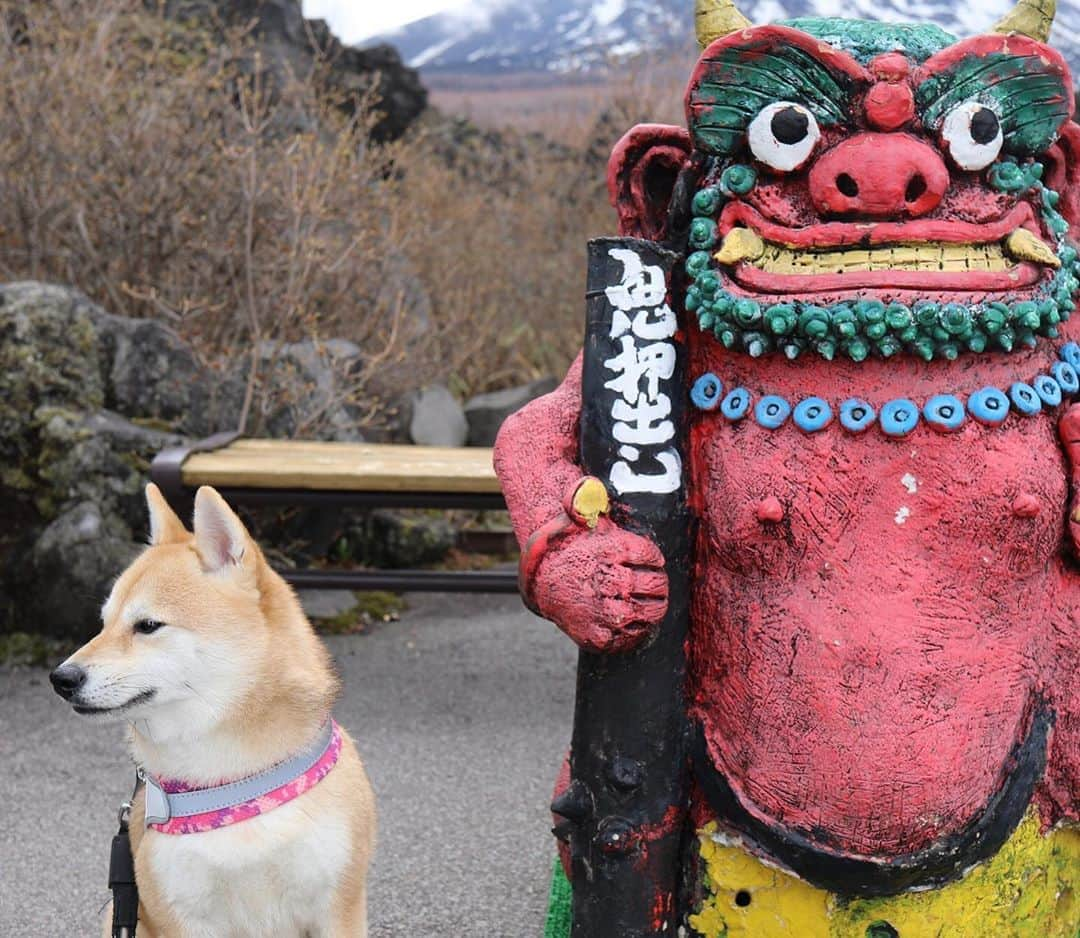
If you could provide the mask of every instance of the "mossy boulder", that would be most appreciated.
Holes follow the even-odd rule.
[[[189,406],[193,394],[204,405],[213,382],[188,347],[165,326],[110,316],[75,289],[30,282],[0,285],[0,631],[20,630],[66,638],[85,637],[95,622],[104,590],[129,559],[145,524],[142,491],[153,454],[182,440],[174,428],[197,433],[210,427],[211,409]],[[107,408],[120,405],[138,422]]]
[[[188,344],[164,324],[109,315],[75,289],[32,282],[0,285],[0,491],[34,501],[47,518],[55,515],[56,496],[63,503],[64,482],[53,463],[58,445],[65,446],[103,432],[125,447],[132,439],[134,424],[121,431],[113,419],[106,416],[92,425],[80,422],[80,416],[109,410],[191,436],[205,436],[224,426],[234,426],[243,396],[243,379],[239,374],[201,362]]]
[[[68,507],[40,532],[29,551],[16,566],[22,583],[30,586],[20,591],[18,613],[23,630],[55,637],[85,640],[100,628],[99,611],[113,580],[134,558],[140,548],[131,531],[118,516],[103,510],[95,502],[83,501]]]
[[[89,414],[56,408],[51,410],[41,430],[37,472],[41,484],[36,491],[37,507],[44,519],[54,517],[58,506],[81,500],[91,500],[118,516],[132,530],[140,531],[144,527],[146,515],[144,491],[150,465],[155,455],[167,447],[179,445],[183,439],[180,435],[137,424],[109,411],[104,410]]]
[[[100,605],[110,584],[146,537],[144,490],[152,458],[163,449],[237,426],[252,356],[216,363],[203,360],[183,338],[162,323],[112,316],[74,289],[37,283],[0,284],[0,633],[29,632],[66,640],[84,640],[96,627]],[[368,366],[359,347],[348,341],[264,344],[258,350],[259,378],[254,428],[261,436],[358,441],[363,407],[353,399],[356,376]],[[287,563],[318,563],[343,544],[350,559],[380,566],[403,567],[439,562],[454,543],[454,530],[445,519],[377,513],[371,516],[297,508],[257,519],[253,531]]]
[[[51,408],[67,408],[90,412],[105,406],[104,370],[96,323],[97,308],[78,292],[36,283],[19,283],[0,288],[0,490],[31,495],[37,486],[38,439],[41,423]]]

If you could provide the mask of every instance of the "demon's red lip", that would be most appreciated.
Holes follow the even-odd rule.
[[[1032,206],[1026,202],[1019,202],[1004,218],[988,223],[974,223],[941,219],[919,219],[906,222],[828,222],[803,228],[792,228],[769,221],[748,203],[732,202],[726,206],[719,220],[719,231],[721,239],[735,227],[745,227],[754,231],[767,241],[799,249],[824,249],[841,247],[894,245],[939,242],[962,244],[981,244],[1000,241],[1019,228],[1027,228],[1038,235],[1039,229]]]

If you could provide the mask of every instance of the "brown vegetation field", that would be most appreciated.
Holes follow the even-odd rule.
[[[491,77],[460,76],[448,74],[433,75],[428,78],[433,104],[445,112],[460,115],[482,126],[541,133],[553,140],[575,147],[602,145],[609,141],[594,140],[598,117],[608,111],[640,114],[642,119],[664,123],[682,123],[682,88],[693,64],[693,56],[688,53],[675,61],[642,59],[612,67],[610,71],[600,76],[559,76],[528,74]]]
[[[210,358],[251,358],[246,428],[256,432],[267,403],[255,344],[346,337],[367,350],[368,366],[349,378],[351,391],[378,422],[383,403],[401,391],[440,379],[464,396],[564,370],[579,344],[586,237],[610,232],[613,222],[603,186],[605,156],[621,131],[643,117],[678,118],[678,87],[652,85],[645,69],[601,85],[491,92],[482,100],[439,96],[444,113],[432,112],[402,141],[375,147],[366,134],[379,101],[353,102],[349,109],[323,91],[318,68],[282,84],[269,82],[251,38],[238,28],[212,34],[201,25],[166,19],[139,0],[28,0],[0,5],[0,276],[7,280],[36,279],[76,285],[114,314],[165,319]],[[418,293],[431,297],[428,316],[419,316]],[[470,113],[483,128],[451,116]]]

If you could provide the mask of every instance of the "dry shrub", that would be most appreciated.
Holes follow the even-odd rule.
[[[270,84],[251,38],[240,29],[212,33],[202,26],[172,21],[145,9],[140,0],[64,0],[4,5],[0,59],[0,276],[71,283],[119,315],[165,318],[209,357],[247,357],[254,346],[343,334],[368,351],[368,367],[350,377],[351,391],[361,395],[372,376],[406,357],[409,335],[399,327],[406,317],[384,277],[388,254],[381,234],[394,205],[384,184],[393,151],[367,147],[365,117],[350,118],[320,93],[316,75]],[[257,397],[270,386],[253,366],[244,415],[268,409]]]
[[[401,184],[416,220],[408,250],[426,282],[433,286],[433,305],[441,328],[438,336],[439,356],[457,389],[468,393],[504,386],[546,374],[562,374],[580,346],[584,318],[585,240],[591,227],[604,230],[598,216],[607,216],[601,181],[583,175],[581,156],[559,153],[532,140],[513,152],[512,166],[506,172],[496,168],[448,186],[445,169],[426,157],[423,145],[415,145],[401,159],[403,178]]]
[[[427,282],[437,285],[435,300],[442,322],[454,326],[444,337],[442,356],[464,389],[483,390],[543,374],[561,374],[582,345],[587,239],[614,233],[614,214],[608,203],[605,181],[608,155],[622,134],[638,122],[680,121],[683,69],[642,60],[603,83],[576,86],[577,106],[568,109],[566,89],[546,86],[476,92],[456,98],[455,105],[469,112],[479,99],[488,124],[500,124],[500,141],[509,158],[447,189],[445,167],[431,161],[421,139],[400,156],[406,179],[404,198],[418,215],[415,233],[424,250],[412,253]],[[436,100],[455,101],[436,94]]]
[[[348,376],[347,391],[377,421],[382,402],[407,389],[444,379],[463,396],[564,370],[581,342],[586,237],[610,232],[612,220],[603,189],[603,156],[619,132],[579,133],[574,146],[554,145],[538,135],[508,131],[463,148],[452,123],[433,119],[405,142],[380,148],[367,143],[372,101],[350,113],[321,91],[319,68],[285,82],[267,82],[257,47],[246,32],[179,22],[159,16],[141,0],[27,0],[0,4],[0,277],[73,283],[116,314],[166,319],[208,358],[251,362],[245,416],[253,433],[271,406],[265,349],[303,338],[348,338],[366,350],[366,367]],[[598,93],[591,125],[609,128],[624,116]],[[628,86],[619,97],[632,110],[641,93]],[[429,322],[420,315],[424,293],[431,297]],[[619,130],[645,114],[627,115]]]

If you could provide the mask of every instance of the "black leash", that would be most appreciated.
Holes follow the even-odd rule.
[[[137,777],[131,800],[122,805],[119,812],[119,830],[112,840],[109,870],[109,887],[113,895],[112,928],[112,938],[135,938],[136,932],[139,902],[129,830],[129,823],[132,804],[141,784],[141,779]]]

